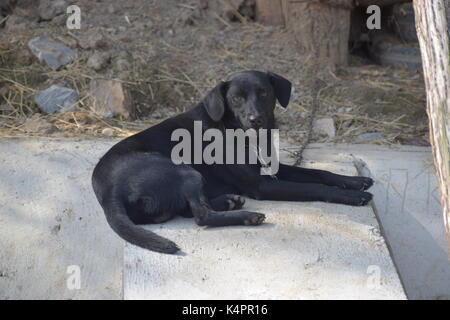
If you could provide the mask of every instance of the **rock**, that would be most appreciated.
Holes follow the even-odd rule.
[[[62,36],[58,38],[66,45],[73,49],[77,48],[78,44],[78,42],[75,38],[68,36]]]
[[[93,99],[92,104],[92,108],[94,112],[103,117],[123,116],[124,118],[128,118],[134,116],[134,110],[130,95],[126,89],[125,89],[120,81],[100,79],[95,79],[90,81],[90,93]]]
[[[314,121],[313,128],[313,132],[316,136],[323,137],[331,138],[335,137],[336,132],[334,124],[334,120],[331,118],[324,118],[322,119],[318,119]]]
[[[71,49],[64,44],[53,41],[50,37],[46,36],[40,36],[29,41],[28,45],[33,54],[42,62],[43,61],[54,70],[56,70],[65,65],[70,63],[76,59],[76,53]]]
[[[83,134],[85,131],[86,130],[82,127],[76,127],[74,130],[75,133],[78,134]]]
[[[384,139],[383,135],[377,132],[372,132],[370,133],[365,133],[358,136],[353,139],[353,142],[356,143],[367,143],[376,141],[380,140],[384,140]]]
[[[116,13],[116,9],[114,5],[113,4],[109,4],[109,6],[107,8],[107,13],[111,14],[115,14]]]
[[[23,48],[17,52],[16,61],[19,65],[26,66],[31,65],[33,62],[33,56],[31,52],[26,48]]]
[[[64,87],[57,85],[53,85],[47,89],[36,94],[34,98],[36,103],[43,112],[54,114],[55,113],[70,112],[74,110],[79,97],[77,92],[69,88]]]
[[[154,23],[150,20],[147,20],[143,21],[138,21],[134,23],[136,31],[137,30],[143,31],[141,30],[143,30],[152,28],[153,24]]]
[[[79,41],[79,43],[80,47],[87,50],[90,49],[97,49],[106,47],[106,41],[104,37],[99,29],[95,29],[91,31],[90,31],[83,36]]]
[[[39,21],[39,13],[38,11],[39,1],[33,0],[15,0],[16,4],[16,5],[13,11],[15,15],[23,17],[26,17],[35,22]]]
[[[40,18],[47,21],[51,20],[57,16],[60,15],[65,14],[68,6],[69,6],[68,1],[62,0],[40,0],[38,10]]]
[[[395,138],[395,142],[396,141],[403,145],[407,145],[424,146],[430,146],[429,138],[425,136],[419,136],[405,135],[401,134]]]
[[[110,62],[111,57],[110,53],[106,52],[96,52],[88,59],[87,64],[87,66],[97,71],[101,70],[104,67]]]
[[[15,15],[10,15],[6,21],[5,29],[9,32],[14,33],[14,32],[23,31],[35,28],[38,24],[35,22],[31,21],[27,18]]]
[[[51,21],[51,25],[56,26],[60,26],[65,27],[67,22],[67,16],[65,14],[54,17]]]
[[[115,63],[116,69],[119,71],[125,71],[130,70],[131,65],[130,64],[127,59],[119,58]]]
[[[38,114],[34,114],[31,118],[27,119],[25,123],[23,124],[21,128],[27,132],[30,133],[37,133],[50,134],[55,132],[59,130],[52,124]]]
[[[338,108],[337,111],[340,113],[347,113],[352,111],[352,108],[350,107],[340,107],[342,108]]]
[[[111,137],[115,135],[115,131],[113,129],[109,128],[106,128],[102,130],[102,134],[106,136]]]

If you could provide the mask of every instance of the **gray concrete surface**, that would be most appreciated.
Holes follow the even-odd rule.
[[[0,299],[116,299],[122,297],[122,276],[123,242],[111,231],[97,202],[90,185],[90,177],[92,169],[100,155],[105,152],[112,142],[94,141],[86,141],[35,139],[0,139]],[[76,273],[68,267],[73,265],[78,266],[80,271],[80,289],[76,290]]]
[[[90,173],[97,160],[115,141],[107,140],[1,139],[0,144],[0,211],[0,298],[61,299],[101,298],[112,299],[118,298],[161,299],[181,298],[185,299],[208,298],[311,298],[404,299],[405,295],[381,234],[371,207],[357,208],[333,204],[313,203],[282,203],[249,201],[248,206],[267,214],[267,224],[259,227],[199,228],[189,219],[178,219],[169,223],[149,227],[177,242],[186,251],[186,256],[170,256],[157,254],[124,244],[108,227],[90,186]],[[349,174],[356,174],[352,161],[345,152],[336,156],[330,149],[330,154],[309,165]],[[67,283],[71,276],[66,270],[72,264],[80,267],[81,289],[69,290]]]
[[[347,145],[319,145],[310,145],[305,155],[309,161],[319,161],[325,157],[329,159],[346,157],[361,160],[365,163],[360,169],[364,175],[370,175],[376,180],[375,185],[371,188],[374,198],[373,204],[381,224],[383,233],[390,247],[392,256],[397,267],[406,292],[409,299],[450,299],[450,265],[448,253],[439,192],[434,171],[431,149],[423,147],[401,146]]]
[[[404,299],[405,295],[383,239],[380,235],[378,225],[371,207],[353,207],[335,204],[256,201],[248,200],[246,208],[267,214],[266,224],[256,227],[200,228],[190,219],[181,218],[161,225],[153,225],[148,228],[176,242],[187,255],[183,256],[160,255],[126,244],[124,256],[124,299]],[[323,159],[308,166],[334,171],[338,173],[353,175],[357,173],[352,161],[342,158],[328,162]]]

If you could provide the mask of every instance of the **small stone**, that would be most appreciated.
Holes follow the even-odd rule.
[[[411,135],[401,134],[395,138],[396,141],[404,145],[426,146],[430,146],[429,137],[425,136],[415,136]]]
[[[33,0],[15,0],[16,4],[15,8],[14,9],[14,14],[22,17],[26,17],[36,22],[39,20],[39,11],[38,9],[39,5],[39,1]]]
[[[115,135],[115,131],[113,129],[109,128],[106,128],[102,130],[102,134],[106,136],[111,137]]]
[[[109,62],[111,58],[111,55],[107,52],[96,52],[88,59],[87,64],[87,66],[97,71],[98,71],[105,67]]]
[[[90,93],[93,99],[92,104],[92,108],[94,112],[103,117],[123,116],[124,118],[128,118],[134,116],[134,110],[130,95],[126,89],[123,86],[121,82],[116,80],[95,79],[90,82]]]
[[[342,108],[338,108],[337,111],[340,113],[347,113],[352,111],[352,108],[350,107],[340,107]]]
[[[136,30],[142,30],[149,29],[153,26],[153,22],[151,20],[147,20],[145,21],[138,21],[134,23]]]
[[[17,63],[23,66],[27,66],[32,64],[33,62],[33,56],[31,52],[26,48],[24,48],[17,53],[16,60]]]
[[[53,19],[54,18],[59,15],[65,14],[68,6],[68,2],[64,0],[40,0],[38,9],[39,15],[42,20],[48,21]]]
[[[107,9],[107,10],[109,14],[113,14],[116,13],[116,10],[113,4],[109,4],[108,8]]]
[[[27,132],[31,133],[51,134],[59,130],[56,127],[38,114],[34,114],[31,118],[27,119],[25,123],[23,124],[21,128]]]
[[[121,58],[116,61],[115,65],[118,71],[125,71],[130,70],[130,63],[125,59]]]
[[[69,88],[64,87],[57,85],[53,85],[47,89],[36,94],[34,98],[36,103],[43,112],[52,114],[57,113],[69,112],[74,111],[77,102],[79,98],[79,96],[77,92]]]
[[[61,225],[59,224],[56,225],[51,228],[51,234],[53,235],[57,235],[59,232],[61,228]]]
[[[62,42],[68,46],[73,49],[77,48],[78,44],[78,42],[75,38],[68,36],[63,36],[59,38]]]
[[[353,139],[353,142],[356,143],[365,143],[372,142],[385,139],[384,138],[383,135],[377,132],[369,132],[371,133],[366,133],[359,135]]]
[[[36,26],[36,22],[32,22],[28,19],[27,18],[15,15],[10,15],[7,20],[5,29],[11,33],[15,32],[22,31],[34,28]]]
[[[334,120],[331,118],[324,118],[322,119],[318,119],[314,121],[313,128],[313,132],[320,137],[326,137],[331,138],[335,137],[336,131],[334,124]]]
[[[107,43],[104,37],[99,29],[94,29],[82,37],[79,42],[80,47],[87,50],[88,49],[97,49],[106,47]]]
[[[309,114],[309,112],[301,112],[299,113],[300,117],[306,119],[304,118],[308,118]]]
[[[85,131],[85,129],[81,127],[76,127],[74,130],[75,133],[78,134],[83,134]]]
[[[56,42],[47,36],[39,36],[41,37],[34,38],[27,43],[32,53],[42,62],[44,61],[48,66],[54,70],[57,70],[61,67],[72,62],[72,61],[76,59],[76,53],[71,49],[65,45],[61,43]]]
[[[66,26],[67,20],[67,16],[63,14],[64,15],[59,15],[53,18],[51,22],[52,25],[57,26]]]

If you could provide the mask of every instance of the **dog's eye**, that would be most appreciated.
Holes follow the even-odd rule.
[[[267,95],[267,91],[263,90],[262,89],[259,93],[260,96],[262,97],[266,97]]]

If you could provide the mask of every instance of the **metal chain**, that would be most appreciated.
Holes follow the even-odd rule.
[[[319,103],[318,99],[320,90],[323,85],[323,81],[317,78],[316,79],[312,88],[313,98],[309,117],[308,128],[306,137],[299,150],[293,153],[296,158],[294,166],[299,166],[303,159],[303,153],[310,141],[312,137],[312,133],[314,124],[314,120],[317,112]]]

